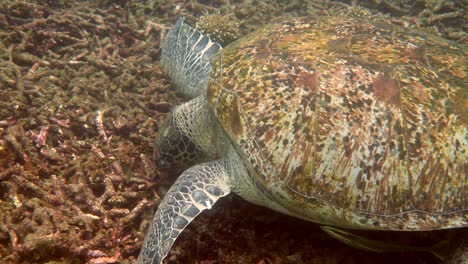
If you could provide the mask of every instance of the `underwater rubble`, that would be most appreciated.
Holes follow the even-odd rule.
[[[157,205],[176,177],[159,171],[152,159],[152,142],[160,124],[172,107],[184,100],[171,89],[170,81],[159,65],[159,55],[162,41],[171,24],[183,14],[193,26],[203,17],[226,15],[232,23],[223,32],[230,30],[225,44],[279,17],[337,14],[387,20],[400,25],[425,29],[466,45],[466,23],[456,22],[466,17],[460,11],[460,1],[407,1],[373,0],[362,6],[356,5],[355,1],[289,1],[285,0],[247,1],[214,0],[210,1],[171,0],[121,1],[110,0],[90,1],[60,0],[15,1],[5,0],[0,6],[0,263],[131,263],[135,261]],[[340,263],[344,261],[364,263],[422,263],[436,260],[428,253],[393,253],[377,254],[352,249],[329,237],[316,225],[287,217],[244,202],[238,197],[231,196],[197,218],[179,238],[168,257],[169,263]],[[220,28],[202,21],[198,26],[214,31]]]

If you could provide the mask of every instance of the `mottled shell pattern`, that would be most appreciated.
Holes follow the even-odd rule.
[[[424,230],[468,226],[468,90],[466,80],[466,54],[463,47],[434,36],[387,24],[333,17],[289,21],[268,26],[247,36],[225,48],[217,57],[208,90],[209,100],[221,124],[257,176],[258,186],[266,192],[273,186],[278,186],[300,207],[313,203],[334,208],[339,212],[349,213],[364,225],[374,225],[383,229],[408,230]]]

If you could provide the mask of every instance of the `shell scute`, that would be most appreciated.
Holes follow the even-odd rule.
[[[266,27],[224,49],[215,62],[209,89],[209,100],[223,127],[256,173],[259,181],[266,188],[279,182],[296,203],[318,207],[330,205],[337,211],[329,214],[343,214],[343,218],[359,216],[357,221],[385,223],[391,229],[426,229],[467,224],[468,174],[467,88],[463,80],[467,74],[463,61],[466,54],[462,48],[436,37],[393,26],[352,19],[321,18],[288,22]]]

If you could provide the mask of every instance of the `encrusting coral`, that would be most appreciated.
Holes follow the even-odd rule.
[[[200,17],[196,25],[197,29],[204,34],[208,36],[214,41],[219,43],[223,46],[227,45],[238,38],[239,38],[240,34],[239,29],[239,24],[234,20],[225,15],[217,14],[207,14]]]

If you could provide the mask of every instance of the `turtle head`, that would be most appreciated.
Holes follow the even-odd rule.
[[[171,170],[172,171],[180,172],[197,163],[202,153],[193,141],[186,135],[183,132],[176,124],[172,113],[164,124],[157,133],[154,143],[154,151],[153,155],[156,162],[157,167],[162,170],[165,171]]]

